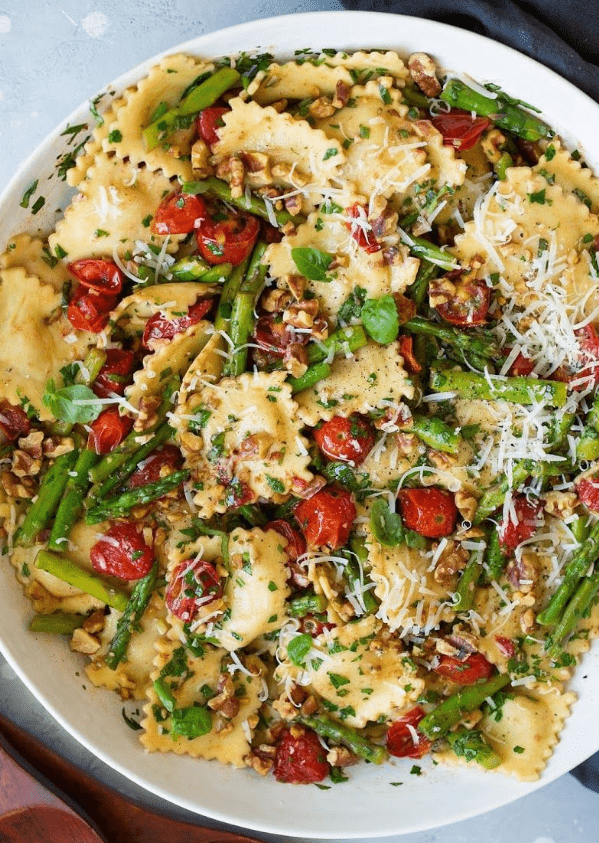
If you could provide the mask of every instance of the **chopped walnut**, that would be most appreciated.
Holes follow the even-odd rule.
[[[355,616],[355,610],[349,601],[342,601],[335,599],[333,599],[330,604],[333,611],[338,615],[342,622],[347,623]]]
[[[277,711],[282,718],[287,721],[292,720],[297,716],[297,710],[291,702],[284,696],[274,701],[272,705],[274,710]]]
[[[250,752],[244,759],[249,766],[262,776],[266,776],[273,768],[276,754],[276,747],[265,744],[261,744]]]
[[[286,347],[283,360],[284,365],[287,371],[295,378],[301,377],[308,370],[308,355],[304,346],[299,343],[292,343]]]
[[[277,113],[281,113],[286,110],[288,105],[288,101],[285,97],[281,99],[270,103],[270,107],[274,109]]]
[[[73,634],[70,643],[71,650],[85,654],[90,655],[94,654],[100,649],[101,643],[99,639],[82,628],[77,628]]]
[[[351,89],[349,85],[342,80],[338,80],[336,84],[335,94],[331,104],[337,109],[343,108],[348,102]]]
[[[210,162],[210,156],[211,154],[209,146],[201,139],[197,139],[194,143],[191,149],[191,164],[194,177],[201,179],[207,178],[214,175],[214,169]]]
[[[270,159],[268,155],[264,153],[253,152],[251,153],[244,153],[243,158],[243,162],[247,170],[248,177],[248,181],[255,187],[272,184],[273,178],[270,163]]]
[[[139,413],[134,421],[133,430],[140,433],[155,425],[158,420],[158,416],[157,411],[162,401],[161,395],[141,397],[139,408]]]
[[[296,301],[299,301],[303,298],[306,286],[306,279],[300,275],[289,275],[283,276],[283,280],[286,284],[291,294]]]
[[[35,459],[41,459],[43,452],[42,444],[44,439],[44,433],[41,431],[31,431],[28,436],[19,438],[18,443],[19,449],[26,452]]]
[[[329,327],[327,322],[324,317],[316,317],[313,322],[311,335],[313,339],[319,340],[321,341],[329,337]]]
[[[282,234],[289,237],[294,236],[297,230],[293,222],[289,220],[282,226],[281,226],[280,230]]]
[[[74,448],[74,440],[70,437],[47,437],[43,442],[43,454],[50,459],[54,459],[73,450]]]
[[[324,119],[335,114],[335,107],[327,97],[319,97],[311,103],[308,109],[311,116],[316,119]]]
[[[315,299],[308,300],[304,299],[290,304],[283,314],[283,321],[291,325],[296,328],[312,328],[313,321],[318,312],[318,301]]]
[[[538,579],[539,575],[538,560],[536,555],[529,552],[523,551],[520,555],[510,560],[506,569],[506,576],[511,585],[525,595],[531,593]]]
[[[431,280],[429,287],[429,304],[431,308],[435,308],[448,302],[454,298],[456,294],[456,286],[446,275],[440,278]]]
[[[421,52],[417,52],[412,54],[408,59],[408,68],[412,79],[419,88],[429,97],[437,97],[441,91],[441,86],[436,76],[436,66],[433,60],[428,54]]]
[[[227,673],[221,673],[217,685],[217,695],[208,701],[208,707],[230,720],[238,714],[240,705],[238,700],[235,696],[235,688],[231,676]]]
[[[280,312],[286,309],[293,299],[287,290],[276,288],[272,289],[267,291],[262,298],[261,305],[264,310],[269,313],[273,313]]]
[[[530,633],[534,627],[535,623],[535,614],[532,608],[528,608],[521,614],[520,619],[520,626],[523,633],[526,634]]]
[[[221,737],[232,732],[235,728],[233,724],[228,717],[223,717],[220,711],[217,716],[216,721],[215,732],[221,736]]]
[[[103,630],[105,623],[105,616],[103,610],[98,610],[94,612],[83,622],[82,627],[86,632],[92,635]]]
[[[497,127],[485,132],[481,139],[481,146],[489,162],[493,163],[497,163],[501,157],[506,143],[506,137]]]
[[[199,453],[203,448],[203,442],[202,438],[187,431],[180,432],[180,441],[182,446],[188,451],[194,453]]]
[[[309,695],[306,699],[302,704],[301,709],[302,714],[306,715],[310,715],[316,713],[318,709],[318,703],[316,699],[313,695]]]
[[[335,746],[330,749],[326,756],[326,760],[333,766],[338,767],[345,767],[357,764],[359,760],[358,756],[351,752],[348,748],[341,746]]]
[[[290,701],[296,705],[301,705],[307,696],[307,692],[300,686],[296,684],[293,684],[290,689],[289,693],[289,697]]]
[[[578,502],[578,498],[575,492],[555,491],[544,493],[545,504],[544,509],[548,514],[558,518],[565,519],[573,515]]]
[[[302,211],[303,204],[303,200],[301,194],[296,194],[296,195],[288,197],[284,201],[285,207],[288,212],[293,215],[300,215]]]
[[[434,571],[434,577],[435,581],[447,587],[452,586],[454,582],[456,573],[464,569],[468,560],[468,553],[461,545],[450,539],[447,543],[440,555]]]
[[[248,435],[241,443],[237,451],[238,459],[248,458],[253,459],[257,456],[260,460],[266,458],[275,440],[272,435],[266,432],[259,432],[259,433]]]
[[[35,459],[26,452],[18,449],[13,452],[11,469],[12,467],[13,474],[20,478],[36,476],[40,472],[41,466],[41,459]]]
[[[457,458],[453,455],[432,449],[428,449],[427,454],[430,462],[438,469],[445,470],[453,467],[457,465]]]
[[[7,495],[14,498],[32,499],[35,494],[35,481],[29,477],[25,477],[19,478],[10,471],[3,471],[0,477],[0,482]]]
[[[459,489],[455,494],[455,503],[460,513],[465,520],[472,522],[477,508],[478,503],[476,498],[467,492]]]
[[[414,453],[418,446],[419,441],[416,435],[403,432],[398,432],[395,438],[396,445],[400,454],[404,456],[409,456]]]

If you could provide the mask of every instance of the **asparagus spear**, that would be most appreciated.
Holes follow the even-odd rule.
[[[599,459],[599,434],[591,425],[585,427],[580,437],[576,443],[576,455],[579,460],[586,460],[593,461]]]
[[[301,618],[309,614],[318,614],[324,612],[327,606],[327,599],[321,594],[308,593],[294,599],[289,602],[287,610],[290,617]]]
[[[124,517],[136,506],[149,503],[162,497],[182,483],[189,477],[190,471],[186,469],[174,472],[158,481],[130,490],[107,500],[88,511],[85,521],[89,524],[95,524],[105,520],[120,518]]]
[[[215,322],[215,330],[229,333],[233,304],[242,284],[246,276],[250,258],[249,254],[241,263],[235,266],[231,274],[224,284],[222,289]]]
[[[599,390],[595,397],[591,408],[587,416],[586,422],[588,427],[589,426],[599,433]]]
[[[195,114],[210,106],[224,93],[236,84],[240,78],[240,74],[233,68],[223,67],[218,70],[201,84],[191,90],[189,94],[176,106],[168,110],[143,130],[142,134],[146,150],[151,151],[159,145],[160,141],[172,135],[177,128],[178,119]]]
[[[430,280],[438,275],[438,267],[434,264],[426,262],[422,262],[420,266],[415,280],[409,289],[409,295],[411,299],[416,307],[417,312],[421,311],[426,301],[427,297]]]
[[[498,581],[502,573],[508,558],[502,553],[499,538],[499,533],[497,529],[493,528],[490,533],[485,552],[484,562],[485,582]]]
[[[409,248],[411,252],[422,260],[426,261],[449,271],[456,268],[456,259],[450,254],[424,238],[401,233],[402,240]]]
[[[345,576],[354,594],[360,591],[364,608],[367,614],[373,614],[378,611],[379,605],[371,589],[365,590],[364,586],[371,584],[363,573],[361,577],[360,570],[364,571],[364,566],[368,561],[368,551],[367,551],[364,538],[353,535],[350,540],[350,548],[354,556],[347,555],[347,563],[345,567]]]
[[[533,115],[499,97],[495,99],[483,95],[473,90],[459,80],[454,78],[448,81],[439,98],[454,107],[476,112],[479,116],[488,117],[499,127],[527,141],[535,142],[554,134],[548,126]]]
[[[144,577],[136,582],[124,612],[118,622],[116,631],[105,659],[107,666],[114,671],[120,662],[125,658],[127,650],[133,631],[140,622],[149,602],[156,583],[158,572],[158,565],[156,561],[149,573]]]
[[[480,551],[473,551],[461,575],[456,591],[457,598],[452,607],[457,613],[469,611],[472,607],[476,591],[476,587],[483,570],[483,566],[482,555]]]
[[[86,615],[76,614],[70,614],[57,612],[50,614],[38,614],[33,617],[29,627],[30,631],[38,633],[44,633],[70,635],[78,628],[80,628],[86,619]]]
[[[435,417],[429,417],[418,415],[413,415],[411,421],[411,427],[404,428],[412,432],[427,445],[439,451],[447,453],[456,454],[459,450],[462,439],[460,435],[451,427],[440,419]]]
[[[563,407],[567,399],[567,384],[562,382],[521,377],[508,377],[491,381],[483,376],[468,371],[441,369],[431,369],[430,386],[433,392],[453,392],[461,398],[491,400],[504,400],[517,404],[532,404],[542,400],[554,407]]]
[[[60,501],[48,542],[48,549],[58,551],[63,550],[71,529],[76,522],[83,507],[83,499],[90,485],[89,474],[90,469],[98,462],[99,457],[93,449],[84,448],[80,453],[73,471],[74,476],[69,475],[64,492]]]
[[[269,223],[273,215],[278,226],[281,227],[290,222],[294,225],[299,225],[306,221],[303,217],[290,214],[285,210],[278,210],[273,204],[270,211],[263,199],[253,194],[248,198],[244,195],[240,197],[233,197],[229,185],[224,181],[215,177],[210,177],[202,181],[183,184],[182,190],[184,193],[197,194],[208,193],[239,209],[260,217]]]
[[[310,728],[323,737],[344,745],[355,754],[374,764],[382,764],[388,757],[388,752],[384,747],[376,744],[363,737],[354,729],[338,722],[324,714],[310,715],[300,715],[296,721]]]
[[[510,682],[510,675],[498,673],[485,682],[462,687],[454,694],[446,699],[422,719],[418,725],[418,730],[428,738],[432,740],[445,736],[453,726],[459,722],[465,712],[473,711],[481,706],[487,697],[491,697]]]
[[[331,373],[331,368],[329,364],[322,362],[309,367],[303,375],[297,378],[288,377],[287,381],[291,386],[293,395],[313,386],[317,383],[327,378]]]
[[[501,759],[486,741],[480,731],[476,730],[470,730],[463,728],[459,728],[453,732],[449,732],[446,737],[447,741],[454,752],[458,757],[463,757],[468,761],[475,761],[480,764],[486,769],[493,769],[501,763]]]
[[[49,573],[61,580],[100,600],[110,606],[120,611],[125,611],[130,596],[123,590],[113,586],[106,580],[90,571],[83,569],[71,560],[64,556],[44,550],[39,550],[34,563],[36,567]]]
[[[599,589],[599,568],[591,575],[582,579],[566,608],[560,620],[546,642],[546,648],[551,656],[555,658],[562,650],[564,644],[575,629],[594,599]]]
[[[436,323],[419,316],[415,316],[403,325],[402,329],[418,335],[418,334],[436,338],[456,349],[484,359],[498,359],[499,350],[493,337],[480,333],[459,331],[454,328]]]
[[[483,495],[479,502],[473,522],[474,525],[478,525],[503,504],[506,494],[511,490],[518,488],[526,479],[530,475],[533,468],[533,463],[529,460],[522,460],[513,467],[511,479],[507,474],[499,481],[488,489]]]
[[[232,264],[228,263],[224,263],[213,266],[209,264],[199,255],[191,255],[181,259],[171,266],[169,271],[177,281],[200,281],[204,283],[223,283],[229,276],[233,268]]]
[[[497,161],[493,165],[495,174],[498,180],[505,180],[507,176],[506,172],[508,168],[514,166],[514,162],[512,156],[507,152],[503,152]]]
[[[73,468],[78,458],[78,452],[73,450],[56,458],[54,462],[45,475],[41,483],[36,501],[32,503],[27,512],[24,521],[14,535],[14,545],[29,546],[33,544],[39,532],[45,528],[57,509],[69,478],[69,473]]]
[[[326,359],[332,351],[335,355],[344,353],[348,350],[353,353],[367,344],[367,338],[364,329],[360,324],[339,329],[324,340],[312,343],[308,347],[308,359],[310,364],[317,363]]]
[[[224,365],[223,376],[238,376],[246,371],[248,351],[246,344],[252,332],[255,320],[254,313],[257,297],[263,286],[267,270],[267,266],[261,262],[267,247],[265,241],[259,241],[254,248],[248,267],[246,278],[242,283],[238,293],[233,302],[231,315],[230,334],[234,347]]]

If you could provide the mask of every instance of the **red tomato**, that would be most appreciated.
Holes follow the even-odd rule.
[[[134,352],[127,350],[114,348],[106,350],[106,360],[98,376],[92,385],[92,388],[95,394],[100,397],[108,397],[113,392],[122,395],[134,367]]]
[[[141,532],[130,522],[118,522],[113,524],[91,549],[90,556],[93,568],[100,573],[131,581],[140,579],[148,574],[154,562],[154,553],[152,548],[147,545]]]
[[[206,207],[203,199],[197,195],[185,194],[179,190],[166,196],[158,207],[151,225],[151,232],[158,235],[177,234],[187,234],[193,231],[198,221],[206,218]]]
[[[89,292],[85,286],[80,283],[76,288],[69,304],[67,312],[67,317],[75,329],[85,330],[95,333],[101,332],[108,322],[110,312],[117,304],[117,296],[100,294],[93,292]]]
[[[312,637],[316,637],[321,634],[326,629],[330,630],[335,628],[335,624],[321,621],[311,613],[301,618],[299,622],[299,632],[311,635]]]
[[[337,416],[328,421],[324,422],[320,428],[314,430],[314,438],[321,452],[330,460],[339,460],[359,465],[363,462],[375,442],[375,437],[371,426],[367,420],[355,415],[348,418]]]
[[[588,477],[580,480],[576,484],[578,495],[580,500],[587,508],[593,512],[599,512],[599,478]]]
[[[280,518],[267,524],[265,530],[273,529],[287,540],[284,550],[291,562],[296,562],[298,558],[306,552],[306,542],[303,536],[289,524]]]
[[[156,449],[144,462],[143,467],[138,467],[128,479],[126,484],[128,488],[135,488],[156,482],[161,479],[163,467],[169,467],[174,471],[179,470],[182,464],[183,460],[181,453],[176,446],[167,444]]]
[[[303,530],[306,539],[309,545],[313,547],[327,546],[332,549],[337,549],[347,543],[353,522],[357,514],[355,505],[349,492],[329,486],[322,489],[310,498],[302,501],[296,506],[294,514]]]
[[[326,759],[326,751],[321,744],[316,733],[311,730],[303,728],[303,733],[298,737],[294,737],[290,729],[284,729],[277,744],[274,769],[274,774],[278,782],[298,784],[306,784],[320,782],[329,774],[329,764]]]
[[[422,371],[422,367],[414,355],[413,348],[413,337],[404,335],[399,338],[400,353],[404,359],[405,366],[409,373],[416,374]]]
[[[196,121],[197,132],[203,141],[210,146],[219,141],[218,129],[224,125],[223,116],[232,110],[228,107],[211,106],[201,111]]]
[[[165,600],[167,606],[174,615],[184,621],[191,621],[199,607],[207,604],[222,596],[223,590],[223,584],[214,566],[204,559],[194,561],[186,560],[180,563],[174,572],[166,591]]]
[[[80,284],[99,293],[112,295],[120,293],[122,289],[123,277],[120,269],[112,261],[101,259],[82,259],[68,264],[68,269],[78,280]]]
[[[502,550],[506,553],[510,553],[522,542],[532,537],[536,533],[538,517],[544,506],[544,501],[530,502],[525,495],[515,495],[513,500],[516,516],[516,524],[509,517],[507,521],[500,524],[500,543]]]
[[[220,221],[214,221],[208,217],[203,220],[196,232],[196,237],[199,251],[208,262],[215,265],[227,262],[237,265],[241,263],[252,250],[260,229],[260,225],[256,217],[243,213],[232,213],[227,219]]]
[[[503,655],[509,658],[511,658],[515,655],[516,649],[514,644],[512,640],[504,636],[499,635],[494,637],[498,648]]]
[[[162,339],[171,340],[176,334],[184,332],[191,326],[200,322],[212,306],[213,300],[211,297],[206,299],[199,299],[195,304],[190,307],[186,316],[179,317],[169,320],[162,313],[158,313],[151,317],[146,324],[142,340],[143,348],[150,349],[150,342]]]
[[[439,665],[435,668],[435,672],[441,676],[447,678],[460,685],[471,685],[490,677],[494,668],[492,664],[480,653],[474,653],[462,662],[447,655],[441,655]]]
[[[120,415],[118,407],[112,406],[102,412],[92,424],[88,439],[88,448],[92,449],[98,454],[106,454],[112,451],[122,441],[132,428],[133,421],[130,417]]]
[[[492,125],[490,119],[479,117],[472,117],[471,113],[460,109],[452,109],[447,113],[438,115],[432,118],[432,124],[443,136],[443,145],[449,145],[460,151],[465,151],[472,148],[478,141],[483,132]]]
[[[366,206],[356,203],[345,211],[350,218],[356,222],[347,223],[347,227],[350,229],[352,236],[356,241],[360,247],[364,249],[367,253],[374,253],[381,250],[382,246],[377,242],[373,230],[369,227]]]
[[[579,329],[575,332],[578,339],[581,351],[581,370],[577,377],[588,377],[589,381],[585,384],[581,384],[579,388],[583,389],[590,384],[596,386],[599,382],[599,337],[594,326],[589,324],[583,328]]]
[[[454,298],[447,302],[436,305],[435,309],[444,320],[453,325],[463,327],[473,327],[485,324],[491,300],[491,289],[482,282],[457,282],[456,287],[456,293]]]
[[[447,490],[432,487],[428,488],[401,489],[398,494],[402,518],[406,527],[426,537],[435,538],[449,535],[454,531],[458,513],[453,494]]]
[[[0,403],[0,429],[8,441],[13,442],[23,436],[27,436],[31,429],[31,423],[25,411],[20,407],[11,405],[7,400]]]
[[[418,743],[414,742],[413,735],[408,726],[415,728],[425,715],[422,708],[416,706],[393,723],[386,734],[386,747],[391,755],[398,757],[420,758],[430,750],[433,743],[422,735],[418,735]]]
[[[532,373],[535,365],[532,360],[521,353],[520,352],[508,370],[508,376],[519,376],[526,377]],[[509,354],[509,350],[507,350]]]

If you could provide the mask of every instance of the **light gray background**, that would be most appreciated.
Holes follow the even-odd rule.
[[[59,121],[104,85],[148,57],[188,39],[233,24],[291,12],[342,9],[338,0],[103,0],[0,0],[0,191],[21,162]],[[599,796],[582,788],[571,776],[565,776],[530,796],[481,817],[441,829],[389,839],[401,843],[581,843],[599,840]],[[93,772],[95,776],[141,802],[192,822],[197,817],[158,799],[133,785],[99,762],[53,722],[0,656],[0,706],[8,716],[44,739],[52,747]],[[249,832],[268,842],[278,838]]]

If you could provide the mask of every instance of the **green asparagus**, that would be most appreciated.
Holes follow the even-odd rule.
[[[533,464],[532,460],[522,460],[512,467],[511,477],[507,474],[499,481],[490,487],[483,495],[478,504],[473,521],[475,526],[480,524],[503,504],[508,491],[518,488],[532,472]]]
[[[483,571],[483,560],[481,552],[475,550],[471,554],[466,566],[462,572],[456,590],[456,599],[452,606],[456,613],[467,612],[472,608],[476,591],[477,584]]]
[[[106,580],[92,572],[82,568],[67,557],[41,549],[37,555],[34,563],[36,567],[47,572],[94,597],[119,611],[125,611],[128,603],[129,596],[126,591],[112,585]]]
[[[202,181],[183,184],[183,193],[202,194],[207,193],[215,196],[222,201],[239,209],[250,213],[263,219],[269,223],[273,217],[279,227],[289,224],[298,225],[306,221],[303,217],[291,214],[285,210],[279,210],[272,204],[269,210],[265,200],[253,194],[248,199],[245,194],[240,197],[233,197],[229,184],[215,177],[210,177]]]
[[[560,620],[546,642],[546,648],[552,657],[556,657],[562,650],[563,646],[577,626],[599,591],[599,569],[589,576],[583,578],[567,606]]]
[[[448,271],[456,268],[456,262],[455,257],[424,238],[402,233],[402,240],[413,254],[421,259],[429,263],[442,268]]]
[[[30,505],[23,522],[15,534],[13,540],[15,545],[31,546],[40,532],[45,528],[57,510],[69,478],[69,473],[74,467],[78,458],[78,453],[75,449],[56,458],[42,480],[35,502]]]
[[[259,241],[254,248],[248,267],[247,274],[233,302],[230,327],[230,335],[233,347],[223,369],[223,376],[239,376],[246,370],[248,353],[247,343],[252,332],[255,320],[254,315],[257,297],[262,289],[267,271],[267,265],[261,262],[267,247],[265,242]]]
[[[68,477],[66,486],[58,507],[48,543],[49,550],[61,551],[65,549],[71,529],[76,522],[83,507],[84,498],[90,485],[89,474],[90,469],[97,463],[100,458],[93,449],[84,448],[80,453],[72,473]]]
[[[481,732],[477,730],[469,730],[464,728],[460,728],[447,734],[446,738],[451,748],[458,757],[463,757],[467,761],[475,761],[480,764],[486,769],[494,769],[501,763],[501,759],[484,738]]]
[[[327,606],[327,601],[323,594],[308,593],[293,599],[289,602],[287,610],[290,617],[301,618],[309,614],[319,614],[325,611]]]
[[[405,429],[416,434],[418,438],[431,448],[442,452],[454,454],[458,453],[462,440],[458,432],[439,418],[414,415],[411,419],[409,425]]]
[[[486,681],[473,685],[461,687],[456,693],[446,699],[422,719],[418,725],[418,730],[428,738],[432,740],[445,736],[451,728],[461,720],[464,713],[473,711],[481,706],[487,697],[491,697],[510,682],[510,675],[498,673]]]
[[[305,373],[298,378],[288,377],[287,382],[291,385],[292,393],[295,394],[314,386],[317,383],[327,378],[331,373],[331,368],[329,364],[323,362],[310,366]]]
[[[367,344],[367,338],[364,330],[360,324],[339,329],[332,334],[326,339],[321,341],[310,343],[308,347],[308,359],[310,364],[317,363],[322,361],[329,357],[331,352],[335,355],[342,354],[348,351],[353,353]]]
[[[117,624],[117,628],[105,659],[106,664],[110,669],[115,670],[120,662],[125,659],[128,646],[133,632],[140,622],[147,607],[156,584],[158,572],[158,563],[155,562],[149,573],[144,577],[136,582],[124,612]]]
[[[174,472],[158,481],[126,491],[120,495],[105,500],[100,504],[88,511],[85,519],[87,524],[95,524],[105,520],[126,517],[133,507],[150,503],[162,497],[172,490],[176,488],[190,476],[190,470],[186,469]]]
[[[77,629],[81,627],[86,619],[86,615],[55,612],[51,614],[41,614],[35,615],[31,621],[29,628],[31,632],[55,634],[70,635]]]
[[[340,723],[324,714],[310,715],[299,715],[296,721],[312,729],[322,737],[344,745],[355,754],[374,764],[382,764],[388,757],[388,753],[385,748],[365,738],[354,729]]]
[[[234,301],[239,293],[242,284],[246,276],[251,256],[249,254],[241,263],[235,266],[231,274],[224,284],[222,289],[215,322],[215,330],[222,331],[228,334],[230,329],[230,325]]]
[[[439,324],[419,316],[415,316],[403,325],[401,329],[411,333],[435,338],[459,351],[475,355],[486,360],[497,359],[500,353],[494,338],[488,334],[478,333],[474,331],[467,332],[458,330],[452,327]]]
[[[434,392],[452,392],[461,398],[489,400],[504,400],[517,404],[533,404],[543,400],[554,407],[563,407],[567,399],[567,384],[562,382],[521,377],[505,377],[493,379],[468,371],[435,368],[431,369],[430,386]]]

